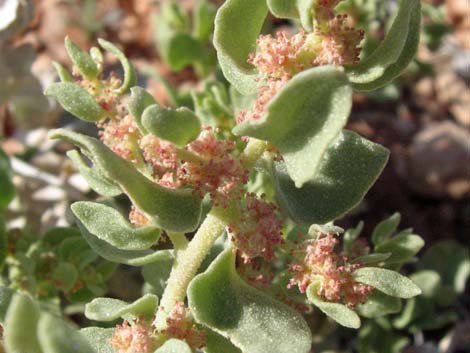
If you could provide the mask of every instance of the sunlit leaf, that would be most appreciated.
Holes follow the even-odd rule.
[[[308,326],[300,315],[292,309],[284,304],[247,285],[239,278],[234,266],[235,256],[230,248],[221,254],[211,265],[206,272],[195,277],[188,288],[188,297],[190,309],[197,322],[207,326],[223,336],[229,338],[232,343],[246,353],[263,353],[267,352],[276,353],[309,353],[311,342],[311,336]]]
[[[128,314],[138,317],[145,316],[150,317],[154,314],[158,304],[158,297],[152,294],[147,294],[130,304],[121,300],[110,298],[96,298],[85,306],[85,315],[89,320],[104,321],[113,321]]]

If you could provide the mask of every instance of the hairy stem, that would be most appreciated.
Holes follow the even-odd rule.
[[[224,209],[218,208],[213,208],[201,225],[193,238],[183,250],[179,251],[176,257],[164,292],[155,318],[154,325],[160,331],[166,327],[168,314],[177,302],[184,301],[188,285],[196,274],[200,265],[209,252],[217,238],[221,235],[226,226],[226,218],[230,217]],[[251,139],[241,156],[246,168],[250,169],[265,151],[267,143],[259,140]],[[171,240],[173,241],[172,235],[169,235]]]

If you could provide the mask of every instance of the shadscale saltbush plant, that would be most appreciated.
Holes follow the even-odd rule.
[[[42,309],[28,294],[14,294],[5,317],[5,345],[8,352],[87,352],[154,353],[177,352],[309,353],[312,347],[312,334],[304,317],[317,309],[344,327],[359,329],[362,317],[371,318],[399,311],[401,300],[420,295],[420,288],[397,271],[423,247],[422,239],[407,230],[395,235],[400,216],[394,215],[377,226],[372,236],[372,247],[358,237],[363,224],[346,232],[332,223],[359,203],[384,168],[389,156],[388,150],[344,128],[351,110],[353,91],[372,91],[392,81],[412,60],[419,40],[420,2],[415,0],[402,1],[394,22],[381,45],[363,60],[359,60],[364,32],[350,27],[348,17],[335,9],[341,0],[226,0],[215,16],[214,43],[221,69],[231,86],[230,90],[220,82],[206,82],[205,91],[193,93],[195,109],[161,107],[146,90],[136,85],[136,74],[130,62],[115,45],[99,39],[101,48],[117,56],[123,66],[124,78],[103,77],[103,56],[101,50],[93,47],[88,54],[67,38],[64,44],[74,65],[72,74],[56,63],[61,82],[51,84],[44,94],[55,98],[66,111],[99,127],[99,139],[62,129],[50,131],[50,138],[68,141],[79,149],[67,153],[74,164],[96,193],[109,197],[125,194],[132,204],[128,218],[105,202],[79,201],[71,206],[82,235],[94,252],[108,261],[141,267],[145,279],[154,289],[131,304],[113,298],[96,298],[86,305],[85,316],[91,320],[107,322],[123,319],[115,328],[88,327],[79,331]],[[259,35],[267,14],[300,22],[302,28],[295,34]],[[158,244],[165,236],[174,244],[172,249],[159,250]]]

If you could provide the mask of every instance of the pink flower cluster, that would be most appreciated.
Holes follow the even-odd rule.
[[[367,285],[356,282],[353,277],[353,272],[362,266],[348,262],[348,257],[339,255],[335,252],[335,248],[338,243],[337,235],[329,234],[321,234],[315,239],[311,239],[304,242],[293,253],[296,259],[290,266],[290,270],[294,275],[288,286],[290,288],[296,285],[303,294],[310,284],[318,281],[320,284],[317,294],[325,300],[329,302],[336,302],[343,303],[352,308],[356,307],[360,303],[364,303],[367,299],[368,295],[372,292],[373,288]]]
[[[273,203],[258,198],[255,194],[247,193],[245,198],[240,206],[239,217],[236,221],[228,224],[228,230],[235,247],[240,251],[240,255],[246,263],[257,256],[261,256],[267,260],[272,260],[274,257],[274,249],[283,242],[282,233],[282,222],[279,216],[278,207]]]
[[[191,187],[200,198],[208,193],[216,206],[227,207],[230,200],[240,199],[243,194],[243,186],[248,180],[248,173],[240,159],[234,156],[235,148],[235,142],[228,140],[218,140],[212,128],[204,128],[198,138],[187,145],[183,149],[179,149],[170,143],[161,140],[154,136],[148,135],[140,140],[140,147],[142,148],[145,161],[153,168],[153,176],[158,183],[166,187],[175,188],[186,186]]]
[[[173,338],[184,340],[193,350],[203,348],[207,342],[206,335],[204,331],[196,327],[189,313],[189,309],[185,307],[183,302],[177,302],[170,312],[167,321],[167,328],[159,332],[159,335],[166,339]]]
[[[136,149],[138,139],[140,138],[140,134],[134,120],[131,115],[127,115],[122,118],[118,118],[104,122],[98,123],[98,127],[101,128],[99,134],[102,141],[115,153],[121,157],[135,163],[139,153]]]
[[[267,104],[286,83],[296,74],[311,67],[325,65],[343,65],[357,63],[361,51],[359,45],[364,36],[364,31],[355,29],[348,25],[348,16],[337,14],[335,8],[341,0],[320,0],[315,3],[314,16],[314,30],[311,34],[302,31],[289,37],[286,32],[280,31],[275,36],[267,35],[262,35],[257,39],[257,51],[249,55],[248,62],[257,68],[263,83],[258,90],[256,100],[251,110],[241,112],[237,119],[238,123],[248,120],[254,121],[258,120],[265,114]]]
[[[152,342],[151,335],[152,330],[151,326],[147,323],[137,320],[130,323],[128,321],[124,321],[121,325],[117,325],[109,343],[115,350],[115,353],[150,353],[155,348]]]

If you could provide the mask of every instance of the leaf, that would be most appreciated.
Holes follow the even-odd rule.
[[[407,299],[421,294],[421,289],[409,279],[403,276],[397,272],[382,268],[364,267],[354,272],[354,277],[357,282],[363,283],[369,285],[390,296]]]
[[[418,253],[420,249],[424,246],[424,240],[420,236],[413,234],[402,234],[394,237],[389,240],[384,242],[377,246],[376,245],[375,251],[382,253],[391,253],[391,256],[387,259],[386,263],[389,264],[402,263],[407,261],[411,259],[414,255]]]
[[[0,285],[0,323],[3,324],[5,320],[6,314],[12,298],[14,294],[15,293],[13,289],[9,288],[2,285],[1,287]]]
[[[312,304],[313,304],[325,314],[334,320],[341,325],[345,327],[352,328],[356,329],[360,327],[361,323],[359,316],[355,312],[344,305],[338,303],[326,302],[319,298],[317,293],[318,291],[318,283],[314,282],[315,283],[310,284],[306,292],[307,297]]]
[[[99,73],[98,67],[89,54],[83,50],[78,46],[67,36],[65,39],[65,47],[69,56],[73,63],[81,74],[88,79],[94,81],[92,80],[96,79]]]
[[[400,6],[399,10],[394,22],[385,39],[377,49],[368,57],[364,60],[360,61],[358,65],[347,68],[347,74],[355,90],[364,91],[369,91],[377,89],[384,86],[396,77],[406,68],[413,58],[416,52],[419,43],[421,14],[421,7],[420,0],[402,0]]]
[[[169,250],[162,250],[159,252],[165,251],[169,251],[169,256],[165,257],[162,256],[159,260],[143,266],[141,272],[142,270],[142,275],[145,281],[151,285],[155,294],[161,296],[166,286],[167,281],[170,275],[171,270],[174,262],[174,259]]]
[[[340,69],[330,66],[322,66],[303,71],[290,80],[268,104],[266,108],[266,113],[258,122],[254,123],[247,121],[235,127],[233,131],[240,136],[244,135],[271,142],[278,148],[285,161],[288,173],[298,188],[314,177],[327,149],[339,135],[347,120],[351,109],[352,99],[352,91],[345,75]]]
[[[422,291],[422,296],[426,298],[432,298],[438,294],[441,289],[441,278],[437,272],[430,270],[424,270],[413,273],[410,278]]]
[[[366,264],[370,264],[382,262],[388,259],[393,254],[389,253],[371,253],[373,254],[369,254],[358,257],[351,261],[355,264],[362,264],[362,265]]]
[[[367,297],[367,302],[358,306],[357,310],[360,315],[367,318],[376,318],[391,314],[396,313],[400,311],[402,306],[399,298],[392,297],[378,291],[375,291]]]
[[[138,318],[142,316],[150,317],[154,314],[158,304],[158,297],[152,294],[147,294],[130,304],[121,300],[109,298],[95,298],[85,306],[85,315],[89,320],[104,321],[113,321],[126,315],[130,314]]]
[[[114,348],[108,343],[111,338],[113,334],[114,330],[113,328],[87,327],[88,328],[81,329],[80,332],[85,339],[89,342],[91,346],[95,349],[96,353],[115,353]]]
[[[367,140],[352,132],[344,130],[337,140],[333,142],[323,157],[314,178],[308,182],[301,188],[297,188],[287,173],[285,165],[281,163],[275,164],[274,177],[276,195],[282,208],[287,211],[291,218],[297,222],[307,224],[324,224],[333,220],[347,212],[359,203],[380,174],[388,159],[389,152],[383,147]]]
[[[15,294],[11,300],[4,322],[4,344],[7,352],[15,352],[42,353],[36,333],[40,312],[37,304],[32,298],[25,294]]]
[[[372,236],[371,236],[373,244],[377,246],[388,239],[395,233],[397,229],[401,219],[401,215],[397,212],[388,218],[384,220],[377,224],[373,231]]]
[[[195,277],[190,284],[187,292],[188,294],[189,306],[194,317],[197,322],[207,326],[228,339],[245,353],[262,353],[266,352],[275,353],[308,353],[311,345],[311,335],[307,324],[299,314],[284,304],[249,286],[240,279],[235,269],[235,256],[231,249],[227,249],[214,261],[206,272]]]
[[[190,347],[189,347],[187,343],[181,340],[172,338],[165,342],[161,347],[157,349],[154,353],[192,353],[192,351]]]
[[[50,96],[56,99],[65,110],[82,120],[88,122],[97,122],[106,117],[106,112],[85,89],[73,83],[67,82],[51,83],[44,92],[45,96]]]
[[[64,320],[47,313],[42,313],[39,320],[37,330],[39,342],[43,351],[49,353],[94,353],[96,352],[85,338],[80,333],[76,328]]]
[[[74,287],[79,275],[77,270],[75,266],[70,263],[66,262],[59,262],[54,268],[51,274],[52,279],[57,287],[66,292],[70,290]]]
[[[75,150],[71,150],[66,152],[66,154],[72,162],[74,166],[85,180],[86,180],[91,189],[101,195],[113,197],[122,194],[120,187],[112,181],[107,179],[101,174],[99,170],[95,168],[91,168],[87,166],[79,152]]]
[[[2,270],[6,260],[8,253],[8,232],[7,232],[5,220],[4,220],[2,215],[0,213],[0,271]]]
[[[207,341],[206,345],[203,349],[205,353],[241,353],[241,351],[237,348],[226,338],[218,334],[211,330],[206,330],[206,335]]]
[[[99,38],[98,42],[102,48],[108,51],[116,56],[120,62],[123,68],[124,72],[124,78],[123,82],[121,86],[117,91],[120,95],[128,92],[131,87],[137,83],[137,76],[135,70],[133,66],[127,58],[124,53],[113,44],[103,39]]]
[[[188,189],[167,189],[153,182],[136,170],[132,163],[119,157],[108,148],[97,140],[87,136],[61,129],[50,131],[49,137],[53,139],[60,138],[76,145],[89,158],[104,177],[117,183],[130,198],[135,206],[144,213],[158,226],[166,230],[176,232],[188,232],[193,230],[198,226],[202,211],[201,200]]]
[[[64,67],[59,63],[55,61],[52,62],[52,63],[58,74],[61,81],[62,82],[68,82],[73,83],[73,79],[72,75],[68,72],[66,68]]]
[[[279,18],[298,19],[300,18],[302,25],[307,31],[311,31],[313,27],[313,16],[312,18],[313,10],[314,0],[297,0],[293,1],[277,0],[268,0],[267,2],[270,12],[275,16]]]
[[[226,79],[241,93],[247,95],[255,92],[257,88],[257,74],[253,66],[247,63],[248,55],[256,51],[256,41],[268,12],[266,0],[227,0],[219,9],[215,18],[214,45],[217,51],[218,60]]]
[[[130,88],[131,94],[130,99],[128,103],[128,109],[142,134],[144,135],[148,133],[142,124],[142,115],[145,109],[151,105],[155,104],[156,102],[152,95],[143,88],[137,86]]]
[[[194,27],[193,34],[199,41],[204,42],[209,41],[211,36],[213,32],[215,13],[216,13],[216,7],[209,1],[205,0],[201,0],[196,3],[196,7],[193,16]]]
[[[82,201],[80,202],[75,202],[71,207],[73,213],[87,229],[92,234],[121,250],[144,250],[149,248],[159,240],[161,233],[159,229],[154,226],[133,227],[118,211],[113,208],[99,203]]]
[[[161,107],[157,104],[153,104],[145,109],[142,115],[142,124],[147,131],[158,137],[171,142],[181,147],[195,139],[200,134],[201,125],[196,115],[189,109],[184,107],[175,109],[169,109]]]
[[[9,159],[5,152],[0,148],[0,210],[1,210],[7,207],[13,199],[15,195],[15,188],[12,181],[12,173]]]

